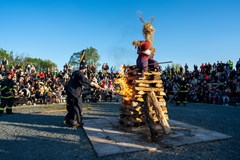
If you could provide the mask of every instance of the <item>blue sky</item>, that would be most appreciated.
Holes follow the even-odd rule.
[[[57,64],[59,69],[67,62],[72,54],[88,47],[93,47],[97,49],[101,57],[100,63],[107,63],[111,66],[114,65],[118,67],[122,64],[130,65],[134,65],[137,57],[136,49],[132,45],[132,40],[143,40],[142,25],[136,12],[141,11],[145,21],[149,21],[151,17],[155,17],[153,24],[156,30],[153,44],[156,49],[155,58],[159,62],[172,60],[176,64],[184,65],[187,62],[191,70],[196,63],[199,67],[203,63],[222,61],[225,62],[231,59],[235,65],[240,56],[240,0],[132,0],[14,0],[0,0],[0,48],[19,54],[23,53],[28,56],[36,58],[49,59]]]

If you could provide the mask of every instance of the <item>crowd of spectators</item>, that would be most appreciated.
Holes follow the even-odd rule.
[[[179,83],[180,78],[184,76],[189,85],[189,95],[188,100],[191,102],[195,102],[216,104],[220,104],[228,106],[229,105],[240,105],[240,58],[234,67],[233,63],[230,59],[228,62],[224,63],[222,61],[218,61],[212,64],[210,63],[202,63],[200,67],[194,65],[193,71],[189,71],[187,63],[184,67],[180,67],[178,71],[174,71],[174,67],[168,66],[165,69],[162,74],[162,78],[164,82],[164,86],[166,94],[167,94],[169,99],[178,92],[179,88],[177,84]]]
[[[98,101],[112,101],[115,88],[114,80],[118,75],[118,71],[117,71],[115,66],[111,66],[111,69],[108,65],[108,63],[104,63],[102,66],[102,69],[99,71],[98,72],[95,65],[92,66],[88,65],[87,74],[88,78],[90,78],[93,76],[97,78],[99,84],[104,90],[93,91],[90,96],[94,96],[95,100],[97,98]],[[85,99],[84,96],[85,97],[83,93],[83,100]],[[117,101],[118,101],[118,99],[114,99]],[[90,90],[90,88],[86,89],[89,90]]]
[[[71,65],[65,64],[62,71],[60,71],[56,68],[52,69],[48,68],[46,70],[40,69],[36,69],[37,67],[31,64],[24,66],[19,65],[7,67],[7,59],[2,59],[0,66],[0,80],[5,78],[6,74],[10,72],[13,76],[13,80],[16,82],[17,88],[15,92],[16,98],[16,104],[18,104],[18,99],[23,98],[27,100],[26,102],[33,104],[39,103],[58,102],[62,102],[66,96],[65,87],[68,81],[73,70]],[[114,80],[117,74],[116,70],[111,69],[110,70],[106,62],[102,68],[98,73],[95,65],[88,65],[88,71],[86,76],[90,77],[91,76],[95,76],[102,87],[106,89],[112,89]],[[103,99],[103,98],[100,94],[100,98]],[[26,101],[20,101],[24,103]]]
[[[191,102],[210,103],[215,104],[232,105],[236,105],[240,104],[240,58],[234,67],[231,60],[225,63],[218,61],[215,63],[202,63],[200,66],[194,65],[194,69],[190,72],[187,62],[183,68],[182,66],[177,70],[169,65],[162,71],[162,77],[166,94],[168,99],[178,92],[179,88],[177,84],[183,75],[189,84],[189,95],[188,100]],[[0,80],[3,79],[7,72],[11,72],[17,85],[16,95],[28,97],[32,104],[46,102],[53,97],[55,102],[57,100],[61,102],[66,93],[64,89],[73,70],[70,64],[65,64],[63,67],[63,71],[60,71],[56,68],[52,69],[48,68],[46,70],[36,69],[36,66],[29,64],[25,66],[18,65],[7,68],[6,59],[3,59],[0,65]],[[105,91],[99,95],[98,100],[106,100],[107,95],[111,97],[112,92],[110,91],[114,90],[114,79],[118,76],[118,72],[115,66],[109,67],[107,63],[103,63],[101,71],[97,71],[96,65],[88,65],[87,77],[95,76],[97,79],[101,87],[105,89]]]
[[[15,81],[17,87],[15,91],[16,103],[17,103],[19,99],[24,97],[27,103],[29,101],[33,104],[40,103],[55,102],[57,99],[60,103],[62,96],[65,92],[64,87],[68,80],[69,76],[68,72],[62,72],[61,70],[59,73],[57,68],[56,68],[52,70],[49,68],[45,70],[39,69],[41,70],[37,70],[35,66],[30,64],[26,65],[27,66],[22,66],[19,64],[15,66],[10,66],[9,69],[1,63],[0,74],[0,80],[4,78],[9,71],[13,76],[13,80]]]

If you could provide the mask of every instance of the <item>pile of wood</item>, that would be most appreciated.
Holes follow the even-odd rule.
[[[133,94],[128,94],[127,97],[123,95],[123,98],[120,111],[120,124],[126,127],[135,127],[147,124],[149,124],[149,118],[152,124],[158,124],[162,125],[162,127],[166,126],[170,128],[167,121],[168,117],[166,105],[166,102],[164,98],[165,95],[163,85],[161,78],[161,72],[146,72],[142,74],[136,66],[125,66],[124,77],[129,88],[131,88],[131,93]],[[168,132],[170,131],[165,131]]]

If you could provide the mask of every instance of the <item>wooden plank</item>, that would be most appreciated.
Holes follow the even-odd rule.
[[[139,70],[137,66],[137,65],[128,66],[130,65],[126,66],[123,66],[124,69],[135,70],[133,69],[138,69]]]
[[[165,98],[164,100],[163,96],[156,96],[156,98],[157,98],[159,102],[165,102]],[[160,97],[160,98],[159,99],[159,97]]]
[[[154,80],[159,80],[162,78],[160,76],[156,75],[151,75],[147,76],[149,75],[144,75],[143,78],[140,74],[139,76],[135,76],[137,81],[138,79],[141,80],[145,80],[149,81]],[[132,77],[131,75],[130,77]],[[134,80],[133,78],[132,80]],[[126,77],[127,77],[127,76],[126,75]]]
[[[161,91],[160,94],[162,96],[166,96],[165,92]]]
[[[167,107],[165,106],[163,106],[161,107],[163,111],[167,111]]]
[[[135,106],[127,105],[123,105],[125,106],[121,107],[121,109],[129,109],[133,110],[140,111],[142,107],[140,106]]]
[[[140,94],[135,94],[137,95],[133,95],[133,98],[142,98],[144,96]],[[159,100],[163,101],[164,99],[164,101],[166,100],[162,97],[164,96],[156,96]]]
[[[125,122],[135,122],[140,123],[144,121],[140,118],[128,117],[126,117],[122,120]]]
[[[135,76],[130,76],[132,77],[127,77],[125,78],[129,81],[133,81],[139,78]]]
[[[142,79],[138,79],[133,81],[135,83],[161,83],[162,84],[163,83],[162,80],[146,80]]]
[[[142,91],[138,91],[140,92],[136,92],[138,93],[136,94],[143,95],[147,92]]]
[[[137,85],[137,86],[142,87],[149,87],[151,85],[144,83],[140,83],[138,84]]]
[[[137,98],[136,101],[143,102],[144,102],[144,99],[142,98]]]
[[[143,116],[141,112],[141,114],[136,114],[132,112],[128,112],[130,113],[120,113],[120,117],[122,115],[126,117],[131,117],[138,118],[136,117],[141,118]]]
[[[164,91],[164,89],[162,88],[152,88],[138,87],[134,87],[135,90],[140,91],[149,91],[147,92],[156,91]]]
[[[161,75],[161,73],[159,72],[145,72],[143,73],[145,76],[156,75]]]
[[[168,114],[164,114],[164,115],[167,121],[168,119],[169,121],[169,117]]]
[[[158,118],[161,123],[162,126],[165,133],[165,134],[169,134],[171,131],[171,129],[168,123],[167,119],[166,119],[161,107],[160,106],[158,102],[154,92],[152,92],[148,93],[148,94],[152,100],[153,104],[153,105],[155,108],[156,113]]]
[[[132,101],[131,104],[131,106],[143,106],[144,103],[139,102],[135,101]]]
[[[164,87],[163,86],[163,84],[159,83],[158,83],[154,86],[158,88]]]
[[[164,86],[160,83],[150,83],[152,84],[148,83],[140,83],[136,84],[136,86],[141,87],[145,87],[150,88],[148,87],[155,88],[161,88]]]

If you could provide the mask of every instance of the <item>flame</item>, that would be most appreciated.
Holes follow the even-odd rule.
[[[119,77],[114,80],[115,85],[116,84],[119,84],[120,88],[121,89],[117,89],[116,92],[121,95],[123,96],[123,100],[128,101],[130,101],[132,99],[133,91],[132,86],[127,83],[127,79],[124,70],[125,72],[125,67],[122,65],[121,64],[120,69]]]

